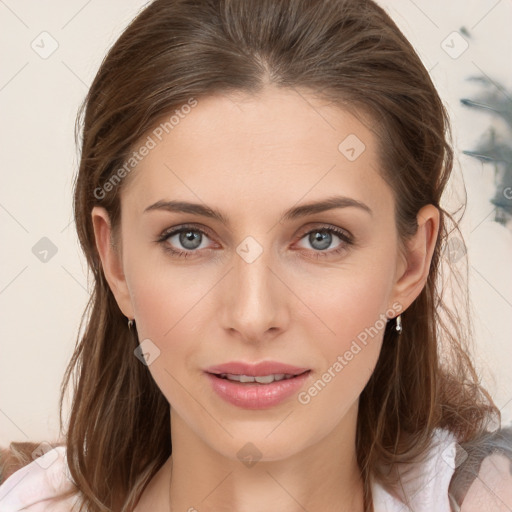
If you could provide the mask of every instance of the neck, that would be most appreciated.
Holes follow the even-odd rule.
[[[255,447],[242,440],[237,444],[242,450],[233,450],[233,456],[221,454],[205,443],[192,431],[174,410],[171,415],[171,426],[173,453],[169,462],[168,499],[172,511],[183,510],[210,512],[221,510],[236,510],[240,512],[255,512],[263,510],[279,510],[283,512],[302,512],[306,510],[322,510],[326,512],[363,512],[363,482],[356,458],[355,441],[357,403],[328,435],[307,447],[296,451],[286,447],[289,455],[269,460]],[[254,459],[251,464],[240,453]]]

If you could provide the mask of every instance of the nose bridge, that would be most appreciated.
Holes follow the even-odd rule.
[[[234,258],[234,267],[231,273],[230,294],[230,301],[226,304],[227,310],[227,322],[226,327],[236,329],[244,338],[259,339],[271,328],[280,327],[280,321],[283,305],[283,301],[279,299],[279,288],[282,284],[275,274],[273,252],[270,246],[271,236],[265,238],[266,242],[260,241],[249,235],[237,246]]]

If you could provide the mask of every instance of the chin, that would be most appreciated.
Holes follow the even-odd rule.
[[[281,436],[274,432],[268,435],[278,425],[278,421],[269,430],[259,428],[256,434],[237,432],[229,431],[235,436],[228,441],[220,444],[215,442],[210,444],[213,449],[228,459],[235,460],[245,463],[249,467],[256,462],[271,462],[283,460],[291,457],[297,453],[301,448],[296,440],[289,435],[289,432],[282,431]]]

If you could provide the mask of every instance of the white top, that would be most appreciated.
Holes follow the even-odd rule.
[[[392,495],[376,482],[371,483],[375,512],[447,512],[451,512],[448,495],[448,487],[455,468],[455,449],[456,439],[450,431],[436,428],[432,445],[424,461],[420,463],[402,464],[401,475],[406,468],[410,471],[403,482],[404,488],[411,502],[411,508],[404,506],[404,502]],[[67,465],[65,446],[58,446],[14,473],[0,487],[0,512],[74,512],[73,506],[78,502],[78,497],[72,497],[57,504],[48,503],[47,499],[74,487]]]
[[[435,429],[431,447],[422,462],[416,463],[399,464],[398,467],[402,480],[403,487],[410,503],[410,508],[404,505],[405,501],[393,496],[377,482],[372,482],[372,489],[374,508],[375,512],[451,512],[448,490],[456,465],[455,464],[456,447],[457,441],[455,435],[448,430],[442,429]]]

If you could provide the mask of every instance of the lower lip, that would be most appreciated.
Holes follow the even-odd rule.
[[[292,378],[279,381],[275,381],[269,384],[249,383],[241,383],[218,377],[210,373],[206,373],[214,390],[221,398],[234,405],[247,409],[265,409],[276,405],[298,392],[312,371],[308,371],[298,376]]]

